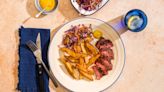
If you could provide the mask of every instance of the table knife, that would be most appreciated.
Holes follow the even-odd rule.
[[[58,85],[56,81],[55,78],[51,70],[49,71],[42,59],[42,56],[41,56],[41,42],[39,41],[39,38],[41,41],[40,36],[37,37],[37,41],[36,41],[36,44],[33,41],[30,40],[30,41],[28,41],[26,44],[29,47],[34,54],[37,60],[36,60],[41,62],[44,69],[52,81],[52,82],[54,84],[55,87],[58,87]],[[39,34],[40,35],[40,34]],[[37,44],[37,45],[36,44]]]
[[[36,58],[37,64],[36,65],[37,77],[39,85],[39,92],[45,92],[44,81],[44,77],[43,72],[44,72],[41,60],[40,60],[42,57],[41,53],[36,53]],[[40,32],[37,37],[36,42],[38,45],[37,46],[41,48],[40,36]]]

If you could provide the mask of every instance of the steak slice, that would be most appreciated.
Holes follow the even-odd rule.
[[[98,49],[109,48],[113,47],[113,43],[109,40],[105,39],[102,37],[100,39],[96,44],[96,46]]]
[[[100,69],[96,66],[94,66],[92,67],[94,72],[95,72],[96,78],[98,81],[102,76],[102,75],[99,71],[98,69]]]
[[[113,65],[112,65],[111,61],[109,61],[105,59],[101,59],[101,63],[107,68],[105,69],[112,70]]]
[[[107,75],[108,74],[107,70],[105,66],[98,62],[96,62],[96,66],[100,68],[102,70],[103,74]]]
[[[109,59],[113,59],[114,57],[113,52],[110,48],[109,50],[106,50],[100,51],[101,57],[103,57]]]

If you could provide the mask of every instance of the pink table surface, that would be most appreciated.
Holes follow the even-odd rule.
[[[164,21],[164,0],[110,0],[101,10],[94,14],[89,17],[98,18],[107,21],[111,20],[119,16],[124,14],[131,9],[137,8],[144,10],[148,17],[148,23],[147,28],[143,31],[138,33],[128,32],[121,35],[122,38],[125,45],[126,51],[126,64],[122,73],[120,77],[116,83],[104,92],[164,92],[164,25],[162,21]],[[18,52],[19,39],[18,34],[18,29],[24,20],[31,16],[37,13],[33,5],[33,0],[1,0],[0,3],[0,62],[0,92],[15,92],[17,87],[18,79],[18,63],[19,59]],[[80,16],[74,9],[71,5],[69,0],[60,0],[59,8],[55,12],[38,19],[32,17],[22,25],[26,27],[47,28],[52,29],[52,35],[55,30],[62,24],[70,20]],[[50,86],[51,92],[63,92],[67,91],[62,88],[55,89],[50,81]]]

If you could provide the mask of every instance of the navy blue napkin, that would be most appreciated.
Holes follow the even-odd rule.
[[[40,34],[41,40],[42,54],[42,58],[45,63],[49,69],[48,65],[47,56],[47,52],[50,40],[50,30],[48,29],[41,29],[31,28],[27,28],[21,27],[19,30],[20,41],[19,50],[19,59],[20,57],[19,64],[19,73],[18,78],[19,76],[18,90],[20,90],[22,92],[39,92],[38,86],[38,82],[36,76],[37,78],[36,71],[36,67],[35,69],[36,63],[37,63],[35,58],[33,54],[26,45],[25,45],[27,41],[31,40],[35,42],[36,44],[36,39],[39,32]],[[45,87],[44,85],[45,92],[49,92],[49,80],[48,76],[45,71],[44,74],[44,81]]]

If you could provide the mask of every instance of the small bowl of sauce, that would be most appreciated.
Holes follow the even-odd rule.
[[[58,6],[58,0],[35,0],[35,5],[37,9],[41,12],[43,10],[45,11],[41,14],[47,14],[56,10]]]

